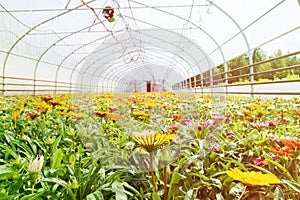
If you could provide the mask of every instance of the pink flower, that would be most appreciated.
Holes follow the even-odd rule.
[[[233,132],[229,132],[226,130],[224,130],[224,134],[225,132],[226,136],[230,136],[232,138],[230,139],[235,139],[235,136]]]
[[[269,126],[269,123],[268,122],[256,124],[252,122],[250,122],[250,125],[254,128],[258,129],[262,129]]]
[[[257,165],[258,166],[263,166],[264,167],[268,165],[268,163],[265,159],[265,157],[261,156],[263,157],[253,160],[252,159],[253,164]]]
[[[212,120],[217,121],[227,120],[229,116],[227,114],[226,116],[220,117],[212,117]]]
[[[112,112],[116,111],[118,109],[114,107],[109,107],[108,109]]]
[[[205,122],[202,122],[201,125],[207,128],[210,126],[211,126],[211,122],[207,122],[209,121]]]
[[[197,128],[200,132],[203,128],[203,126],[202,125],[198,125]]]
[[[218,143],[214,143],[211,147],[212,151],[217,152],[217,153],[220,152],[220,145]]]
[[[166,128],[170,130],[174,131],[180,128],[180,125],[178,124],[174,125],[167,125]]]
[[[179,122],[184,124],[188,124],[192,121],[189,119],[180,119]]]
[[[153,115],[149,118],[156,120],[160,118],[161,117],[157,115]]]

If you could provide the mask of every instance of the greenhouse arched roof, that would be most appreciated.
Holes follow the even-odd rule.
[[[41,91],[45,90],[78,91],[127,91],[134,81],[145,81],[164,82],[169,87],[173,84],[204,72],[224,63],[229,60],[246,53],[250,57],[253,50],[258,47],[271,52],[280,49],[287,51],[294,51],[299,49],[300,37],[300,5],[298,0],[260,0],[248,1],[230,0],[226,1],[218,0],[181,0],[177,1],[167,0],[163,1],[155,0],[146,1],[138,0],[129,0],[125,1],[109,0],[104,1],[62,0],[55,1],[49,0],[38,1],[32,0],[25,1],[3,0],[0,4],[0,17],[1,37],[0,52],[2,91],[16,90],[14,84],[18,84],[18,91]],[[104,16],[106,10],[108,15]]]

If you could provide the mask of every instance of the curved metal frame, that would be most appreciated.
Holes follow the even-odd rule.
[[[142,8],[148,8],[175,18],[192,25],[210,39],[216,47],[213,51],[205,53],[199,46],[191,41],[191,44],[200,49],[204,56],[198,60],[193,55],[187,54],[191,58],[184,58],[175,52],[169,52],[183,60],[187,67],[184,67],[181,62],[173,68],[183,75],[184,70],[191,70],[195,76],[199,71],[201,77],[201,66],[192,66],[194,62],[198,63],[208,59],[212,53],[219,51],[223,61],[223,65],[226,73],[224,77],[227,77],[227,72],[226,59],[222,47],[227,43],[241,34],[246,45],[246,49],[249,56],[249,64],[252,65],[252,50],[248,39],[244,31],[267,14],[286,1],[282,0],[260,16],[247,26],[242,29],[238,22],[227,12],[211,0],[206,0],[207,4],[214,7],[221,12],[224,16],[230,20],[239,31],[237,33],[221,44],[218,43],[213,36],[204,30],[198,25],[188,19],[162,9],[159,7],[154,7],[132,0],[128,0],[131,2],[138,5]],[[92,84],[92,80],[96,79],[98,83],[102,77],[102,84],[104,84],[104,80],[112,80],[112,83],[106,87],[114,88],[122,79],[124,70],[128,70],[129,63],[118,67],[118,63],[122,63],[122,61],[117,60],[122,58],[123,54],[119,52],[114,52],[109,54],[114,54],[114,61],[106,65],[107,68],[102,69],[98,68],[94,71],[88,72],[94,63],[96,63],[104,57],[99,58],[93,63],[92,63],[83,71],[79,70],[78,68],[91,54],[84,56],[77,62],[75,66],[71,67],[64,66],[63,64],[78,51],[89,45],[93,44],[106,38],[110,35],[106,35],[81,45],[75,45],[59,62],[59,64],[53,64],[56,66],[55,79],[55,88],[58,88],[58,77],[62,67],[71,70],[70,79],[70,91],[75,72],[78,72],[81,79],[80,85],[84,85],[82,81],[84,76],[91,73],[91,80],[88,87],[94,87]],[[85,6],[83,3],[71,9],[69,9],[45,20],[32,27],[28,27],[10,13],[8,13],[20,23],[29,29],[22,35],[18,37],[6,53],[3,63],[2,78],[3,83],[2,86],[3,94],[5,89],[5,77],[8,59],[12,55],[15,48],[19,43],[21,41],[34,30],[47,23],[55,19]],[[37,74],[40,65],[43,61],[44,56],[54,47],[60,42],[64,42],[66,38],[80,33],[89,29],[94,26],[95,26],[101,23],[99,22],[84,28],[72,32],[56,40],[41,53],[38,58],[35,65],[33,77],[34,81],[34,91],[36,90]],[[152,26],[152,27],[163,30],[170,31],[147,21],[143,21],[130,16],[121,15],[124,21],[124,17],[135,20],[137,22]],[[147,49],[147,47],[160,47],[153,44],[143,46],[143,49]],[[130,65],[130,70],[134,70],[138,68],[137,64]],[[130,38],[136,46],[135,42],[142,42],[135,38]],[[111,46],[116,46],[121,45],[118,40]],[[170,44],[179,49],[182,48],[177,44]],[[172,32],[187,40],[189,39],[177,33]],[[165,63],[164,66],[169,67],[173,63]],[[154,64],[158,58],[152,58],[151,60]],[[250,67],[250,74],[253,74],[253,67]],[[214,66],[209,66],[211,74]],[[92,0],[86,3],[89,4],[97,0]],[[137,31],[140,34],[147,34],[142,32]],[[132,52],[136,52],[140,53],[137,49]],[[250,76],[252,82],[254,76]],[[141,43],[147,44],[146,40]],[[165,39],[161,41],[168,43]],[[113,70],[117,71],[115,74]],[[114,39],[116,37],[112,35]]]

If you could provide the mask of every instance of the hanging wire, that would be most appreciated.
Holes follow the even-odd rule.
[[[95,9],[90,6],[83,0],[81,0],[82,3],[93,12],[95,16],[98,20],[103,26],[106,31],[115,39],[118,44],[122,47],[123,51],[128,53],[130,57],[132,56],[127,52],[127,51],[126,47],[117,39],[112,30],[109,30],[104,23],[105,22],[101,20],[97,14],[95,10]],[[133,59],[132,57],[131,59]]]

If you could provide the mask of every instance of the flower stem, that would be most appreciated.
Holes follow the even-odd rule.
[[[32,195],[34,192],[34,188],[35,184],[33,182],[32,187]]]
[[[167,174],[167,170],[166,165],[163,169],[164,183],[164,200],[168,200],[167,199],[168,194],[167,196],[168,191],[167,184],[168,179]]]
[[[149,152],[150,156],[150,167],[152,179],[152,183],[154,188],[154,191],[157,192],[157,187],[155,179],[154,171],[153,166],[153,156],[152,152]]]

